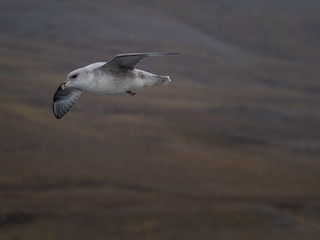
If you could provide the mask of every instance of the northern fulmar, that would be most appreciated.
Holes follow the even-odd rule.
[[[146,86],[150,86],[160,84],[166,84],[171,81],[169,76],[161,76],[137,69],[135,69],[136,64],[141,60],[148,57],[171,55],[179,54],[180,53],[168,52],[161,52],[159,53],[137,53],[121,54],[117,55],[108,62],[99,62],[91,64],[82,68],[77,69],[69,73],[66,81],[62,82],[59,86],[53,97],[53,113],[57,119],[61,119],[72,107],[80,96],[82,92],[86,91],[95,94],[116,94],[127,93],[132,96],[136,94],[134,92]]]

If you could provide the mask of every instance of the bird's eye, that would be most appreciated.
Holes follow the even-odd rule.
[[[78,75],[79,74],[72,74],[74,75],[70,76],[71,79],[75,79]]]

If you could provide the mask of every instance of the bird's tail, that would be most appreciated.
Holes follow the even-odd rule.
[[[158,84],[162,84],[167,85],[170,81],[171,83],[171,80],[169,76],[157,76]]]
[[[170,76],[163,76],[155,75],[151,75],[144,79],[145,86],[150,86],[164,84],[166,85],[167,84],[171,81],[169,77]]]

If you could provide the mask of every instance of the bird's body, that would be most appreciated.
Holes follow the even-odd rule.
[[[122,72],[122,71],[111,73],[113,72],[107,73],[99,68],[107,63],[102,62],[91,64],[83,68],[76,70],[77,71],[82,70],[80,71],[86,72],[86,78],[73,86],[93,94],[106,94],[111,95],[124,93],[128,91],[135,91],[140,89],[145,86],[151,86],[157,84],[166,83],[170,82],[170,78],[166,76],[160,76],[141,70],[137,69],[133,69],[128,71]],[[73,71],[69,74],[72,75]]]
[[[68,74],[68,78],[65,82],[61,83],[56,92],[53,99],[53,112],[58,119],[63,117],[70,109],[79,97],[83,91],[95,94],[109,94],[113,95],[116,94],[127,93],[131,95],[135,95],[134,91],[136,91],[146,86],[150,86],[160,84],[166,84],[171,81],[169,77],[156,75],[142,70],[136,69],[134,67],[140,60],[147,57],[177,54],[178,53],[135,53],[133,54],[124,54],[118,55],[108,62],[100,62],[94,63],[82,68],[77,69]]]

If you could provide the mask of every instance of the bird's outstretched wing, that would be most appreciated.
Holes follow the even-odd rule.
[[[102,66],[101,65],[101,69],[104,69],[109,71],[130,70],[134,69],[134,68],[139,61],[143,59],[149,57],[158,56],[173,55],[178,54],[180,53],[172,52],[155,52],[153,53],[139,53],[121,54],[117,55],[111,60]]]
[[[53,97],[53,112],[55,116],[57,119],[61,119],[71,108],[80,96],[83,91],[79,89],[71,87],[65,87],[64,82],[59,85],[59,86]]]

